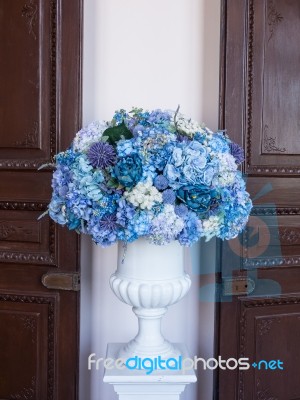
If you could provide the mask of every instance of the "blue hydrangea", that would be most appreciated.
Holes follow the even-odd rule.
[[[105,214],[99,220],[99,216],[92,216],[88,223],[87,229],[87,233],[91,235],[93,240],[96,244],[100,244],[103,247],[107,247],[116,242],[117,238],[118,226],[116,222],[116,215],[110,214]]]
[[[181,245],[186,246],[190,246],[199,240],[202,234],[202,225],[196,213],[189,211],[184,217],[184,228],[180,233],[178,237],[178,240]]]
[[[228,153],[230,152],[230,148],[229,143],[225,135],[221,133],[215,133],[213,136],[212,140],[210,142],[210,148],[215,152]]]
[[[168,180],[170,185],[174,190],[184,185],[193,184],[201,184],[210,185],[214,176],[218,171],[217,166],[211,159],[208,151],[204,145],[195,140],[193,141],[177,143],[173,150],[172,154],[167,163],[164,169],[164,175]]]
[[[55,160],[55,169],[52,180],[52,197],[48,208],[49,216],[56,222],[80,233],[85,233],[91,236],[94,242],[104,247],[111,245],[118,241],[131,242],[141,237],[148,237],[151,242],[160,245],[176,240],[183,246],[190,246],[204,236],[208,241],[213,235],[225,240],[236,237],[245,227],[252,207],[252,203],[241,172],[237,168],[244,158],[243,150],[229,139],[228,135],[223,132],[214,133],[206,127],[181,114],[157,109],[150,112],[135,108],[128,112],[122,109],[116,112],[111,121],[95,121],[77,133],[69,149],[56,155]],[[115,127],[123,123],[132,134],[131,139],[109,137],[109,144],[103,134],[106,129]],[[147,187],[147,195],[141,191],[141,187]],[[155,196],[158,200],[152,201]]]
[[[65,225],[67,222],[66,208],[64,200],[60,197],[54,194],[48,207],[49,212],[49,216],[56,222],[61,225]]]
[[[127,140],[120,140],[117,144],[117,151],[118,157],[122,157],[121,158],[137,153],[137,149],[134,148],[135,143],[134,139],[131,139]]]

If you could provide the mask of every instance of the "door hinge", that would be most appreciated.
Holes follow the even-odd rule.
[[[79,291],[80,289],[80,274],[78,273],[63,273],[49,272],[42,276],[42,283],[46,288],[51,289],[61,290],[74,291]]]
[[[231,277],[223,278],[222,290],[224,296],[229,296],[248,295],[252,293],[255,289],[255,281],[247,276],[243,277],[239,276],[237,277]]]

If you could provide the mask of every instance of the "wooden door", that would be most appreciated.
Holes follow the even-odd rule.
[[[78,239],[76,235],[58,227],[47,217],[38,221],[39,216],[46,210],[51,194],[51,169],[37,171],[38,167],[53,160],[54,153],[66,148],[80,125],[81,103],[81,29],[82,18],[81,0],[0,0],[0,183],[0,398],[7,400],[71,400],[77,398],[78,375],[78,316],[79,304],[78,291],[61,289],[76,289],[75,281],[78,271]]]
[[[284,369],[267,367],[264,363],[246,370],[219,370],[216,397],[221,400],[300,400],[299,364],[300,358],[300,154],[300,0],[223,0],[222,5],[222,49],[220,126],[228,130],[230,135],[245,148],[246,158],[243,168],[247,181],[247,186],[255,205],[246,230],[240,237],[227,243],[221,243],[221,266],[218,352],[224,359],[246,357],[252,362],[282,360]]]

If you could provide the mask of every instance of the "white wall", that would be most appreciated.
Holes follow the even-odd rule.
[[[150,109],[155,108],[175,109],[180,103],[181,111],[206,124],[213,129],[217,129],[219,58],[220,0],[85,0],[83,87],[83,119],[84,125],[95,119],[110,119],[115,109],[139,106]],[[87,371],[87,356],[93,352],[104,358],[107,342],[126,342],[135,335],[137,324],[129,306],[118,301],[109,288],[108,280],[116,265],[116,248],[102,249],[91,244],[90,238],[83,237],[82,242],[82,262],[80,400],[117,399],[112,388],[102,382],[103,371]],[[188,269],[193,281],[192,289],[185,299],[170,308],[163,322],[164,336],[173,341],[186,341],[192,355],[208,357],[213,355],[213,330],[214,302],[199,302],[199,272],[200,246],[196,245],[191,252],[191,262]],[[203,400],[210,400],[212,396],[212,374],[203,371],[199,374],[198,385],[189,386],[183,399],[196,400],[197,390]],[[215,248],[213,242],[202,251],[201,257],[214,268]],[[213,288],[209,295],[213,298]]]

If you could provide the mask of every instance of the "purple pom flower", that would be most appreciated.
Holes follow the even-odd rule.
[[[181,142],[186,142],[190,141],[188,137],[184,135],[180,134],[178,134],[177,137],[178,141]]]
[[[103,142],[98,142],[93,144],[90,148],[88,152],[88,159],[91,165],[95,168],[100,168],[102,169],[114,164],[116,159],[116,154],[114,148],[110,144]]]
[[[167,188],[169,183],[169,182],[165,176],[163,175],[159,175],[155,177],[154,182],[154,186],[159,190],[163,190]]]
[[[163,191],[162,195],[164,203],[169,204],[174,204],[175,202],[176,197],[175,192],[171,189],[167,189]]]
[[[103,216],[101,220],[99,222],[100,229],[106,231],[115,231],[113,230],[117,229],[117,216],[114,214],[108,214],[104,216]]]
[[[177,215],[182,218],[184,218],[188,213],[188,207],[183,204],[179,204],[181,205],[176,205],[175,207],[175,211],[176,215]]]
[[[240,164],[245,160],[244,151],[238,144],[232,142],[231,144],[230,142],[230,151],[232,156],[234,157],[237,164]]]

